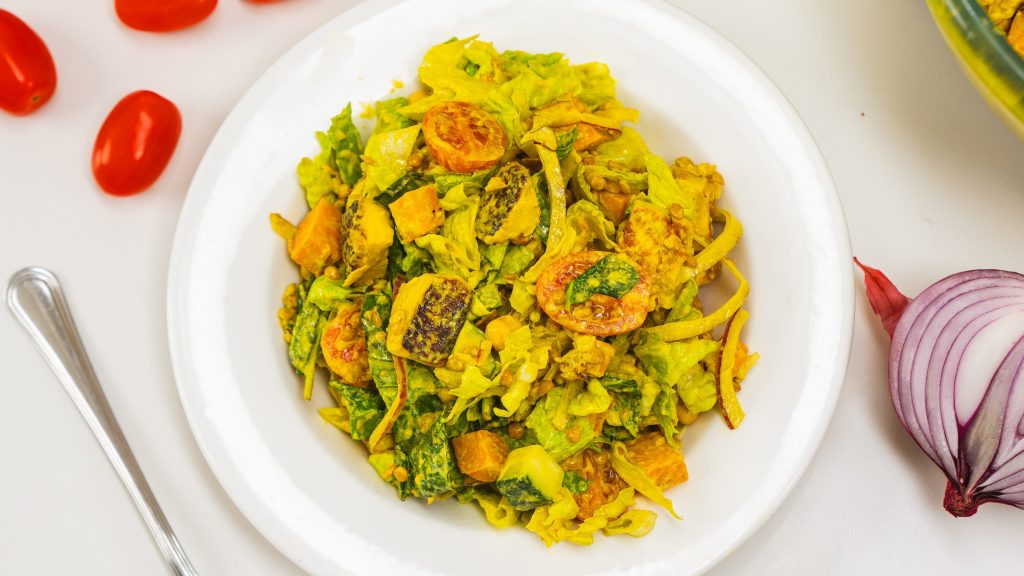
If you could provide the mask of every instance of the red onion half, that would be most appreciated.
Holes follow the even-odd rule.
[[[1024,508],[1024,275],[998,270],[975,270],[954,274],[934,284],[909,302],[881,272],[856,262],[864,270],[869,300],[892,338],[889,356],[889,379],[891,399],[897,414],[909,434],[949,479],[943,507],[956,517],[972,516],[983,502],[998,502]]]

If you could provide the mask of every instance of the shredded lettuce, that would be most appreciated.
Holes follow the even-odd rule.
[[[362,174],[360,165],[361,143],[360,134],[352,122],[351,104],[347,104],[343,111],[332,119],[330,126],[326,132],[317,132],[316,136],[322,150],[315,158],[303,158],[296,169],[300,184],[304,189],[307,202],[310,208],[314,207],[322,197],[337,199],[343,195],[342,185],[354,186]]]
[[[457,399],[446,418],[446,422],[454,422],[468,408],[481,399],[482,395],[492,390],[495,386],[489,378],[485,377],[477,366],[469,366],[462,372],[459,387],[447,391]]]
[[[627,534],[637,537],[647,534],[654,526],[656,515],[647,510],[627,510],[634,504],[634,488],[627,488],[619,492],[615,499],[599,507],[592,516],[573,526],[573,520],[580,511],[569,490],[564,487],[552,504],[536,509],[527,525],[528,529],[538,534],[549,547],[558,542],[567,541],[582,545],[592,545],[594,534],[601,530],[606,536],[621,534]]]
[[[523,279],[533,283],[543,270],[556,260],[571,253],[582,251],[592,242],[596,242],[604,248],[613,248],[617,246],[614,240],[615,227],[604,215],[598,206],[591,202],[585,201],[577,201],[569,207],[566,216],[565,232],[556,245],[549,244],[548,248],[538,261],[524,274]]]
[[[573,395],[565,388],[556,387],[535,404],[533,410],[527,418],[524,425],[536,435],[537,440],[555,460],[562,460],[584,449],[597,439],[600,432],[595,427],[595,422],[588,416],[576,416],[565,419],[559,417],[560,406],[565,399],[566,410],[571,403]]]
[[[665,497],[661,490],[653,480],[640,468],[629,461],[627,448],[620,442],[613,442],[611,447],[610,460],[613,468],[618,475],[635,490],[671,513],[673,517],[680,519],[679,515],[675,512],[671,500]]]
[[[325,312],[329,311],[343,303],[349,302],[362,293],[362,289],[345,286],[341,279],[332,280],[325,276],[320,276],[315,279],[310,286],[306,298],[308,302]]]
[[[547,368],[550,344],[533,338],[529,326],[523,326],[507,335],[504,347],[499,354],[503,372],[512,374],[512,380],[507,386],[507,390],[501,397],[502,408],[495,408],[494,414],[503,417],[509,417],[518,410],[522,402],[528,396],[531,386],[537,379],[542,369]]]
[[[378,190],[385,190],[407,172],[408,159],[413,150],[420,131],[419,124],[393,131],[375,134],[368,139],[364,152],[362,167]]]
[[[551,546],[559,541],[590,545],[595,534],[643,536],[655,526],[656,513],[632,508],[637,492],[676,513],[653,479],[661,473],[630,443],[645,436],[677,446],[684,428],[704,412],[725,403],[725,380],[740,382],[758,357],[733,334],[722,345],[710,332],[730,320],[741,325],[746,313],[739,311],[750,288],[729,256],[743,234],[738,219],[716,206],[725,184],[714,165],[656,156],[633,127],[640,113],[618,101],[609,67],[600,63],[573,64],[562,53],[499,52],[491,43],[474,38],[452,38],[426,51],[419,67],[420,86],[408,97],[392,95],[366,106],[367,139],[361,139],[348,104],[317,137],[319,152],[301,161],[296,170],[307,203],[340,209],[335,266],[313,275],[307,270],[286,290],[278,316],[293,367],[304,379],[303,395],[309,399],[317,370],[326,367],[321,340],[331,318],[359,305],[370,382],[353,387],[328,373],[327,390],[337,405],[320,409],[320,417],[369,449],[369,465],[405,499],[410,495],[431,502],[452,497],[463,503],[477,502],[488,522],[500,529],[522,523]],[[545,488],[543,506],[520,513],[489,482],[463,475],[479,462],[501,467],[501,446],[461,444],[457,462],[452,438],[481,431],[498,436],[509,451],[536,445],[565,467],[561,481]],[[486,186],[501,186],[492,176],[513,160],[527,168],[537,199],[532,232],[490,245],[476,226]],[[422,124],[432,108],[454,100],[482,109],[504,129],[505,149],[477,157],[456,149],[469,126],[455,114],[438,122],[439,130],[423,133]],[[452,350],[428,366],[404,357],[418,347],[435,347],[436,338],[424,316],[465,315]],[[399,299],[392,322],[393,297],[407,280],[429,275],[455,276],[467,284],[472,296],[449,304],[441,288]],[[650,300],[632,309],[644,316],[635,330],[615,335],[616,304],[642,283],[649,288]],[[336,231],[316,228],[316,217],[296,226],[275,213],[270,227],[293,248]],[[717,280],[723,268],[738,280],[737,292],[718,309],[704,315],[699,288]],[[551,270],[556,261],[584,252],[601,251],[593,266],[574,264],[570,274]],[[389,325],[408,336],[392,355],[387,346]],[[571,315],[608,326],[574,325],[554,308],[563,304]],[[465,157],[466,163],[444,162],[439,137],[454,147],[447,158]],[[523,219],[518,198],[499,207]],[[613,485],[590,472],[622,478]],[[410,206],[410,193],[416,192],[423,206]],[[418,234],[394,235],[397,225]],[[362,355],[361,345],[344,349]]]
[[[659,157],[650,153],[646,153],[645,160],[648,176],[648,196],[652,203],[659,207],[667,209],[676,204],[682,208],[683,214],[689,220],[693,220],[696,202],[690,190],[684,191],[679,186],[667,164]]]
[[[398,130],[412,126],[415,122],[400,113],[398,110],[408,105],[408,100],[404,97],[397,97],[390,99],[377,101],[375,104],[375,114],[377,119],[374,132],[376,134]]]
[[[596,150],[596,164],[605,165],[613,163],[633,172],[642,172],[647,170],[646,159],[649,153],[647,146],[639,133],[634,128],[624,127],[619,138],[600,144]]]
[[[612,402],[612,398],[598,379],[591,379],[587,384],[587,391],[579,394],[572,398],[568,409],[568,413],[575,416],[585,416],[593,414],[601,414],[608,410]]]

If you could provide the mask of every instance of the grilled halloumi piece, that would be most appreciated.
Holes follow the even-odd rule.
[[[366,284],[384,276],[387,266],[387,252],[392,243],[394,232],[388,210],[374,200],[362,197],[355,197],[354,193],[350,199],[344,215],[345,242],[342,248],[342,257],[349,273],[344,283],[347,286],[355,284]]]
[[[455,276],[427,274],[417,277],[402,285],[393,303],[387,334],[387,349],[394,355],[435,366],[443,364],[452,351],[459,333],[466,319],[472,299],[472,291],[464,280]]]
[[[483,201],[477,217],[476,228],[479,237],[485,244],[496,244],[507,241],[518,242],[525,242],[533,232],[540,220],[540,208],[535,186],[528,170],[519,163],[511,162],[500,168],[487,185],[482,196]]]

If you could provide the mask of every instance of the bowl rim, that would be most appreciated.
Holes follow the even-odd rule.
[[[974,72],[978,81],[986,86],[1001,103],[1008,108],[1008,112],[1024,123],[1024,55],[1019,54],[1010,44],[1005,34],[998,30],[986,11],[977,0],[927,0],[937,25],[943,33],[955,53],[968,52],[978,55],[979,59],[973,62],[965,61],[965,66]],[[992,74],[981,74],[979,63],[990,69]],[[1006,97],[1011,94],[1016,95],[1016,100]]]

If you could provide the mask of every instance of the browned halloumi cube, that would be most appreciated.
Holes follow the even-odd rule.
[[[459,333],[466,319],[472,299],[472,291],[467,283],[459,277],[435,274],[425,274],[412,279],[401,286],[393,304],[387,332],[387,349],[394,355],[429,365],[437,366],[443,364],[451,353]]]

